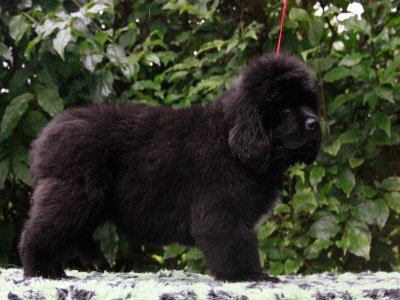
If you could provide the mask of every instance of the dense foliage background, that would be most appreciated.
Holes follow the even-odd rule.
[[[212,100],[230,86],[237,76],[237,71],[253,57],[276,49],[282,4],[275,0],[236,1],[232,0],[158,0],[154,1],[134,0],[26,0],[22,1],[2,0],[0,6],[0,122],[0,265],[20,264],[16,248],[21,227],[29,206],[30,181],[27,155],[30,142],[53,116],[71,106],[97,101],[140,102],[179,107]],[[299,165],[288,171],[282,201],[259,232],[260,250],[264,270],[272,274],[325,271],[400,270],[400,17],[400,1],[358,1],[362,14],[347,13],[354,4],[343,0],[328,1],[290,0],[285,25],[282,48],[301,56],[314,72],[322,94],[322,118],[324,134],[324,145],[317,162],[311,166]],[[109,222],[96,230],[95,237],[100,246],[99,269],[128,270],[155,270],[161,267],[180,268],[206,272],[202,256],[198,250],[175,245],[162,248],[144,246],[123,235]],[[78,259],[68,261],[68,267],[83,268]]]

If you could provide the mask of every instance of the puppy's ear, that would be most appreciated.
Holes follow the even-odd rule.
[[[263,125],[261,113],[256,109],[255,109],[245,114],[240,114],[236,116],[233,126],[229,133],[229,145],[233,155],[246,165],[260,173],[266,172],[270,163],[271,140],[272,132],[271,130],[265,130]]]

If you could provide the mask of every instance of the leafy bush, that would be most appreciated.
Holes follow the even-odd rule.
[[[0,9],[0,55],[2,62],[0,73],[0,114],[2,118],[0,136],[0,263],[5,264],[19,264],[16,248],[19,233],[29,205],[30,181],[27,155],[30,142],[53,116],[68,107],[98,101],[136,102],[183,107],[195,102],[208,102],[228,88],[237,76],[237,71],[253,57],[267,51],[275,51],[279,30],[282,5],[277,1],[189,0],[157,1],[99,0],[88,2],[84,0],[40,0],[36,1],[2,1]],[[360,1],[363,12],[360,17],[348,12],[348,1],[336,0],[328,3],[324,1],[289,1],[282,48],[301,56],[313,70],[322,94],[322,121],[324,133],[324,145],[317,162],[311,166],[299,165],[288,171],[281,200],[268,221],[259,229],[260,251],[264,270],[272,274],[325,271],[400,270],[400,120],[400,36],[400,4],[396,1]],[[163,248],[144,246],[119,233],[111,223],[105,223],[94,234],[101,248],[100,268],[119,270],[153,270],[164,267],[206,271],[201,252],[174,244]],[[69,267],[83,268],[77,260],[70,260]]]

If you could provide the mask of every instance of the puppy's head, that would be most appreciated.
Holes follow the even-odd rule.
[[[242,71],[240,79],[234,89],[235,115],[232,128],[229,133],[229,144],[233,154],[245,164],[261,173],[265,172],[272,163],[284,168],[299,162],[312,163],[316,157],[321,143],[321,132],[319,118],[319,95],[317,85],[306,65],[296,57],[286,54],[280,54],[277,58],[272,54],[266,54],[254,60]]]

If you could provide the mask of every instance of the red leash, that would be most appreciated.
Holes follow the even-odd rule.
[[[279,37],[277,49],[275,57],[277,57],[280,51],[280,48],[282,36],[284,24],[284,20],[286,13],[286,9],[288,0],[284,0],[284,5],[282,15],[282,19],[280,29],[280,35]]]

